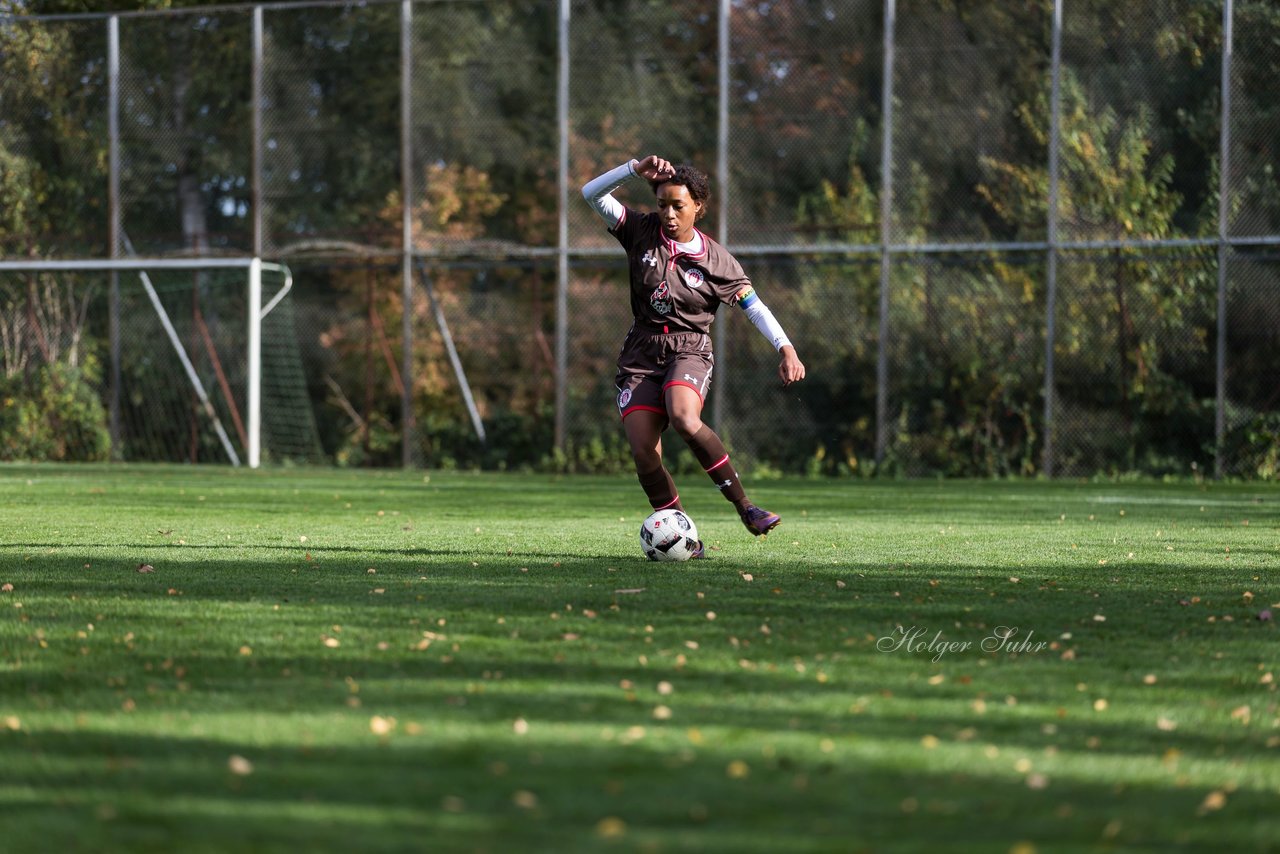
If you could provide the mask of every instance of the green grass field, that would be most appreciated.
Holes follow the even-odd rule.
[[[777,481],[747,482],[753,497],[785,517],[768,539],[752,540],[710,484],[682,478],[686,505],[712,548],[710,561],[666,566],[642,560],[635,535],[646,505],[634,478],[119,466],[5,466],[0,468],[0,839],[4,851],[902,851],[1275,850],[1280,838],[1280,644],[1264,609],[1280,612],[1280,491],[1274,485]]]

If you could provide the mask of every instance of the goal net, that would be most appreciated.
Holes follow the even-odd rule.
[[[0,460],[97,460],[197,462],[243,465],[322,462],[323,455],[302,364],[293,313],[290,272],[284,267],[241,258],[220,263],[147,260],[147,266],[122,268],[109,262],[0,262],[0,412]]]

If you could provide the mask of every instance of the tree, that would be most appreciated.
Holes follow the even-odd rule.
[[[1211,434],[1211,374],[1205,372],[1211,344],[1214,285],[1203,252],[1175,253],[1116,248],[1105,253],[1067,254],[1059,267],[1056,389],[1060,454],[1067,470],[1108,468],[1169,470],[1190,459],[1204,465]],[[1075,74],[1064,70],[1062,85],[1060,216],[1064,232],[1078,239],[1165,238],[1172,236],[1183,200],[1173,187],[1174,155],[1153,156],[1152,113],[1142,109],[1123,119],[1112,108],[1091,109]],[[1013,223],[1047,210],[1048,167],[1029,168],[985,158],[983,165],[989,178],[978,189],[996,215]],[[1032,133],[1048,139],[1048,100],[1042,97],[1019,112]]]

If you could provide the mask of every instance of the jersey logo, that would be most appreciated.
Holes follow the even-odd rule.
[[[693,267],[688,269],[681,269],[682,278],[689,287],[696,289],[702,286],[705,282],[705,276],[701,269]]]
[[[618,409],[625,409],[632,397],[632,392],[629,387],[621,392],[618,398]]]
[[[670,314],[673,308],[669,287],[666,281],[663,281],[652,293],[650,297],[651,306],[655,312],[661,315],[665,315]]]
[[[683,374],[683,380],[688,382],[696,387],[698,384],[698,378],[695,377],[687,373]]]
[[[658,262],[658,258],[654,255],[652,250],[648,250],[642,257],[640,263],[652,267],[656,267]]]

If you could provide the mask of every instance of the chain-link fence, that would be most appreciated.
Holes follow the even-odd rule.
[[[43,412],[68,385],[48,386],[73,354],[86,389],[84,457],[211,460],[225,457],[184,371],[132,351],[160,333],[134,273],[40,271],[39,259],[268,257],[289,264],[296,285],[264,323],[267,457],[347,464],[537,466],[601,471],[629,464],[612,401],[615,352],[630,322],[622,252],[576,192],[588,178],[627,159],[654,152],[713,173],[712,211],[699,227],[732,248],[796,344],[810,376],[785,391],[776,379],[777,357],[735,310],[720,312],[716,373],[707,413],[740,458],[760,471],[980,475],[1136,472],[1276,477],[1280,466],[1280,174],[1280,11],[1267,0],[1046,0],[1030,3],[859,0],[783,3],[604,0],[423,0],[350,4],[321,1],[120,14],[0,17],[0,281],[6,438],[16,435],[20,411]],[[246,302],[238,274],[187,271],[156,277],[160,300],[176,318],[232,445],[244,451],[233,411],[246,382],[238,355],[219,374],[217,353],[241,353]],[[13,440],[5,456],[78,456],[73,449],[54,454]],[[652,204],[644,186],[618,192],[634,208]],[[80,316],[70,327],[48,313],[52,305]]]

